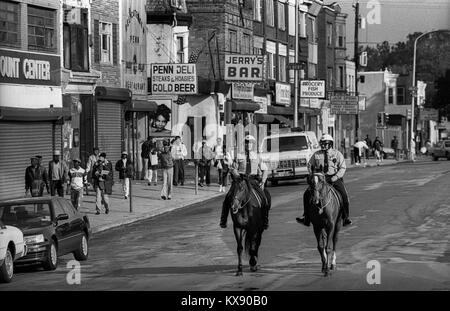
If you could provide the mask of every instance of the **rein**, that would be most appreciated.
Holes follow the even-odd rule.
[[[232,211],[234,215],[235,214],[240,210],[246,206],[250,201],[251,199],[251,194],[248,199],[244,204],[240,204],[240,205],[237,209],[233,209]],[[255,192],[255,190],[253,189],[251,189],[251,193],[253,193],[253,194],[257,200],[261,208],[261,203],[260,199]],[[234,200],[238,201],[236,194],[234,197]]]
[[[336,193],[336,190],[332,188],[334,187],[328,184],[329,188],[326,194],[326,198],[321,198],[320,201],[320,207],[316,205],[319,211],[319,215],[321,215],[326,206],[328,206],[332,200],[331,196],[329,195],[331,191],[332,193],[336,198],[339,203],[339,199]],[[323,202],[327,197],[328,199],[324,205]],[[311,200],[312,202],[312,197]],[[313,205],[315,205],[314,203]]]

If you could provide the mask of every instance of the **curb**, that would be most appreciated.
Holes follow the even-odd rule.
[[[180,206],[176,206],[171,209],[166,210],[162,212],[157,212],[155,211],[133,216],[134,217],[127,218],[117,223],[109,224],[92,228],[92,234],[100,233],[108,230],[113,229],[135,223],[147,220],[168,214],[182,209],[191,207],[200,203],[207,203],[211,201],[215,200],[225,193],[218,193],[206,199],[202,198],[199,198],[193,202],[185,205]]]

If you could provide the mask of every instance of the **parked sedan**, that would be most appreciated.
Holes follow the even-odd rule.
[[[432,157],[434,161],[436,161],[440,158],[445,158],[450,161],[450,140],[445,140],[439,142],[433,147],[430,148],[429,153]]]
[[[15,227],[11,226],[6,226],[0,219],[0,283],[8,283],[12,280],[14,272],[14,261],[26,255],[27,249],[22,231]]]
[[[7,225],[15,226],[22,230],[24,235],[28,250],[27,255],[16,262],[20,264],[40,263],[47,270],[53,270],[57,268],[58,261],[58,257],[66,254],[73,253],[75,258],[80,261],[88,259],[88,242],[91,235],[90,225],[88,217],[80,214],[72,205],[69,201],[59,197],[34,197],[0,202],[0,220]]]

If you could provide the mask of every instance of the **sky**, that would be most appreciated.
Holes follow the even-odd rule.
[[[425,32],[433,30],[444,29],[450,30],[450,0],[359,0],[361,17],[366,19],[366,28],[359,30],[359,42],[363,45],[368,44],[375,45],[386,40],[391,43],[395,43],[399,41],[406,41],[407,35],[416,32]],[[347,21],[347,54],[351,57],[353,54],[355,13],[352,4],[356,3],[356,0],[335,0],[341,6],[343,13],[348,14]],[[328,4],[335,2],[331,0],[327,0],[323,3]]]

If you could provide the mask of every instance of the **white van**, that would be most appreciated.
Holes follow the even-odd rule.
[[[279,180],[283,180],[304,178],[308,175],[307,164],[313,153],[320,149],[318,140],[314,132],[310,131],[295,131],[291,130],[290,132],[280,133],[264,137],[261,144],[260,153],[262,161],[268,166],[269,173],[268,180],[270,180],[272,185],[276,185]],[[276,150],[276,140],[278,140],[278,151]]]

